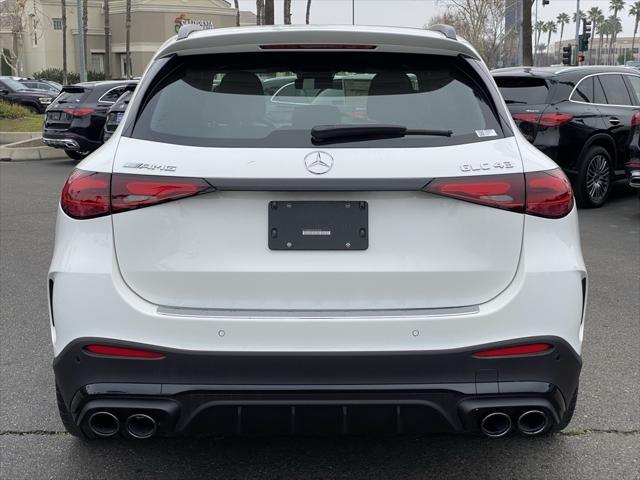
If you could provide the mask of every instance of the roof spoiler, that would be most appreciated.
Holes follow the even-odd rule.
[[[77,85],[67,85],[62,87],[62,92],[73,93],[81,93],[85,92],[85,87]]]
[[[455,28],[449,25],[443,24],[435,24],[426,28],[426,30],[438,32],[442,34],[447,38],[453,40],[457,40],[457,36],[456,33]]]

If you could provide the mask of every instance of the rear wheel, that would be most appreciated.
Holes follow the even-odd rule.
[[[88,151],[67,150],[65,150],[66,155],[70,158],[76,160],[81,160],[88,156],[90,152]]]
[[[87,438],[79,427],[75,423],[71,414],[67,408],[62,397],[58,387],[56,384],[56,399],[60,417],[64,427],[69,434],[75,437],[85,439]]]
[[[599,146],[593,146],[582,156],[579,167],[577,178],[575,179],[574,186],[576,201],[579,207],[586,208],[594,208],[601,207],[606,201],[611,189],[612,179],[611,157],[607,150]]]

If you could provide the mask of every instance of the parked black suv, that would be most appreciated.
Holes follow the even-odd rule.
[[[518,126],[527,139],[562,167],[572,181],[578,205],[585,207],[598,207],[604,204],[609,194],[613,181],[625,178],[625,165],[629,157],[628,143],[632,124],[639,120],[634,113],[640,110],[640,72],[632,68],[584,66],[580,67],[518,67],[494,70],[492,74]]]
[[[64,87],[61,93],[49,107],[46,112],[46,117],[43,129],[43,142],[52,147],[64,149],[66,154],[73,159],[82,159],[102,145],[103,141],[103,129],[108,109],[112,106],[127,88],[137,84],[137,80],[86,82]]]
[[[107,117],[104,127],[103,138],[105,142],[108,140],[118,127],[123,117],[133,93],[133,89],[125,91],[112,107],[108,110]]]
[[[0,99],[22,105],[33,113],[38,114],[42,114],[51,103],[56,95],[44,90],[31,89],[10,77],[2,76],[0,79]]]

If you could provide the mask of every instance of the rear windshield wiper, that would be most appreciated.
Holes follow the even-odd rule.
[[[508,104],[527,104],[527,102],[525,101],[509,100],[505,100],[505,103]]]
[[[311,128],[311,134],[313,142],[326,142],[334,140],[353,140],[387,138],[398,138],[410,135],[423,136],[442,136],[449,137],[453,134],[452,130],[411,129],[403,126],[393,125],[320,125]]]

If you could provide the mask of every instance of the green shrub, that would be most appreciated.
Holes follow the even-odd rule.
[[[42,79],[54,81],[63,84],[63,70],[59,68],[48,68],[33,74],[33,77],[37,79]],[[89,71],[87,71],[87,81],[99,81],[105,79],[104,73]],[[74,84],[80,82],[80,77],[78,73],[72,72],[67,72],[67,80],[66,84]]]
[[[24,107],[18,104],[11,103],[4,100],[0,100],[0,118],[5,119],[17,119],[26,117],[32,114],[30,111]]]

